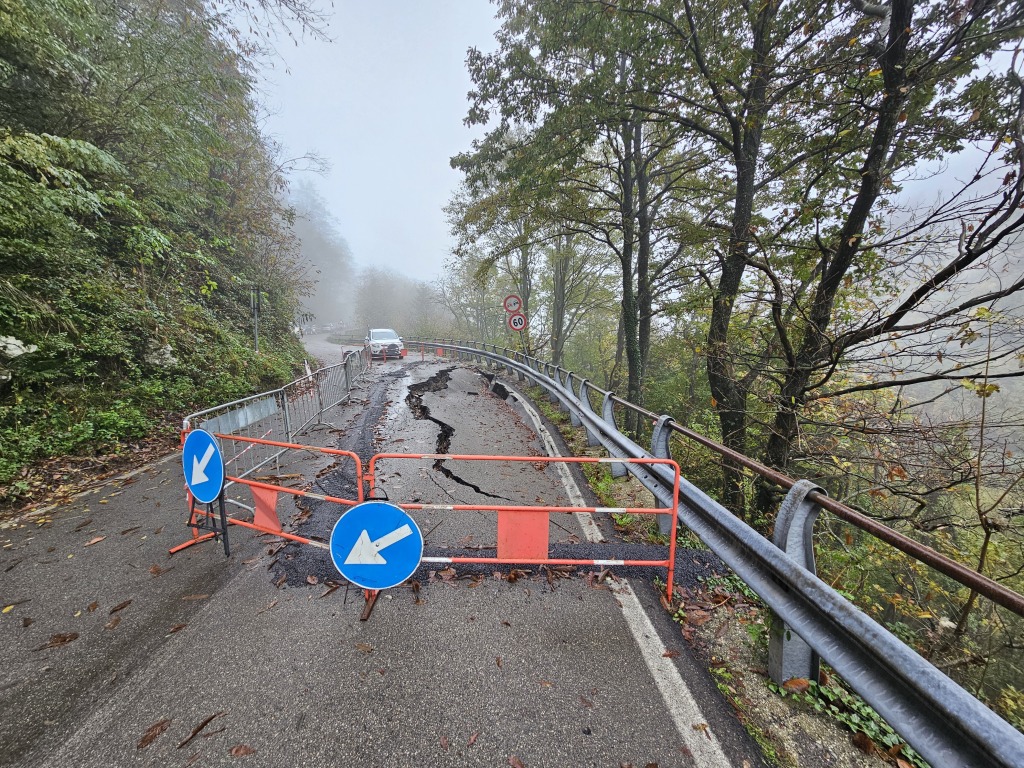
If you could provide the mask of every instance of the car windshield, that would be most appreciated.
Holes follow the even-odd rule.
[[[388,329],[375,329],[370,331],[370,339],[374,341],[379,341],[398,340],[398,335],[394,330]]]

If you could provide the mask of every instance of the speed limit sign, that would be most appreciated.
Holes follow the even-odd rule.
[[[509,328],[514,331],[523,331],[527,326],[527,320],[526,316],[518,312],[509,315],[507,322]]]
[[[509,313],[518,313],[523,305],[522,299],[518,296],[513,294],[506,297],[503,302],[504,309]]]

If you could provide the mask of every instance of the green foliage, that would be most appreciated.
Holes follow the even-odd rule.
[[[920,768],[928,768],[928,763],[902,739],[882,717],[859,697],[845,689],[836,681],[824,686],[810,680],[808,691],[800,693],[790,691],[771,682],[767,683],[769,688],[784,697],[791,697],[812,707],[815,711],[827,715],[853,732],[865,734],[876,745],[886,752]]]
[[[222,42],[231,32],[197,6],[101,0],[97,3],[9,0],[0,4],[0,313],[0,334],[30,352],[0,358],[0,485],[11,483],[8,498],[26,490],[16,479],[25,463],[48,456],[107,452],[160,426],[169,430],[188,409],[274,386],[288,379],[303,353],[291,330],[305,283],[296,265],[291,212],[280,200],[284,184],[273,149],[259,133],[247,62]],[[250,292],[255,285],[262,295],[261,354],[252,351]]]

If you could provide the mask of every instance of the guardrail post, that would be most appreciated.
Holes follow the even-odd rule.
[[[612,399],[613,393],[609,391],[605,395],[602,405],[602,419],[617,431],[617,427],[614,417],[614,403]],[[610,464],[611,472],[613,478],[625,477],[628,472],[626,467],[623,463],[615,462]]]
[[[671,459],[669,440],[671,435],[669,424],[673,419],[667,415],[661,415],[653,427],[651,442],[651,452],[656,458]],[[672,532],[672,521],[669,515],[657,515],[659,531],[662,535],[670,536]],[[670,506],[662,503],[655,494],[655,506],[663,508]]]
[[[566,410],[569,412],[570,422],[573,427],[578,427],[582,425],[582,420],[576,409],[567,407]],[[571,393],[573,392],[572,381],[574,374],[568,371],[567,370],[564,382],[565,388]]]
[[[565,380],[568,374],[560,365],[554,368],[555,375],[553,376],[557,383],[564,386]],[[566,413],[570,413],[570,410],[567,404],[559,397],[555,394],[553,401],[558,403],[560,410]]]
[[[589,397],[589,389],[591,386],[588,379],[584,379],[580,381],[579,392],[579,398],[585,410],[590,414],[597,418],[597,414],[594,410]],[[588,446],[592,447],[600,445],[601,443],[597,435],[588,427],[585,428]]]
[[[559,382],[558,370],[554,366],[547,362],[543,362],[543,372],[547,379]],[[560,398],[553,391],[549,390],[548,395],[549,401],[552,403],[561,405]]]
[[[799,480],[793,486],[783,501],[775,521],[773,543],[785,552],[789,558],[812,574],[816,572],[813,548],[813,528],[821,507],[805,498],[812,492],[825,493],[823,489],[807,480]],[[801,638],[773,612],[769,637],[768,670],[770,676],[779,686],[791,679],[800,678],[817,682],[819,669],[819,657],[802,638]]]

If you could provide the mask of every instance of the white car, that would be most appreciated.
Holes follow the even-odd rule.
[[[402,339],[394,330],[385,328],[370,329],[364,341],[370,348],[371,358],[398,359],[407,355]]]

